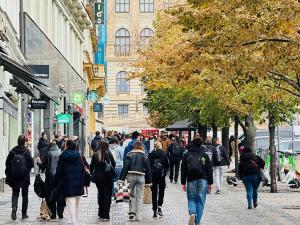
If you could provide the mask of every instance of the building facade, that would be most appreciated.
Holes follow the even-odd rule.
[[[154,34],[153,21],[155,18],[155,13],[159,10],[163,10],[172,6],[171,0],[112,0],[107,2],[107,38],[106,56],[107,68],[107,96],[110,100],[110,104],[105,104],[103,116],[102,120],[104,124],[104,128],[127,132],[149,128],[146,121],[147,111],[143,106],[143,100],[145,93],[140,79],[128,80],[128,74],[132,68],[132,64],[138,59],[137,50],[146,45]]]

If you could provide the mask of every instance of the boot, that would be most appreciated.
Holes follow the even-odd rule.
[[[28,213],[22,213],[22,219],[28,219],[30,217],[26,214]]]
[[[17,218],[17,214],[16,216],[17,210],[17,208],[13,207],[15,208],[12,208],[11,218],[12,220],[16,220]]]

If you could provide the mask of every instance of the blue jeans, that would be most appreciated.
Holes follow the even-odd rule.
[[[252,203],[255,204],[257,204],[258,194],[258,188],[260,184],[260,178],[258,174],[253,174],[255,175],[244,176],[242,179],[245,186],[247,195],[248,207],[252,207],[253,206]]]
[[[188,204],[189,214],[195,214],[196,218],[195,223],[195,225],[200,225],[200,223],[203,213],[206,199],[207,189],[207,180],[202,179],[198,179],[187,183],[187,192]]]

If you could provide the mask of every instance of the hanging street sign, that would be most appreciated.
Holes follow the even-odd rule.
[[[88,91],[87,97],[88,101],[96,102],[100,99],[99,98],[98,94],[96,90],[90,90],[92,91]]]
[[[93,112],[101,112],[99,113],[103,112],[103,104],[101,103],[94,103],[93,106]]]
[[[77,105],[83,103],[85,98],[85,93],[81,91],[77,91],[75,92],[71,95],[71,99],[72,103],[76,104]]]
[[[60,124],[70,124],[71,119],[71,115],[69,114],[58,114],[57,117],[57,123]]]
[[[95,19],[97,24],[104,24],[104,9],[105,3],[104,5],[104,0],[100,0],[100,2],[95,3]]]
[[[33,98],[33,100],[32,98],[30,102],[31,106],[31,109],[46,109],[47,107],[47,100],[45,99],[37,99]]]
[[[102,99],[102,102],[104,105],[112,103],[111,102],[111,101],[109,97],[108,96],[104,96]]]

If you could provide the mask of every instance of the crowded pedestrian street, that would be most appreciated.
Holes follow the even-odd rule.
[[[212,194],[208,195],[207,203],[203,219],[203,225],[251,225],[255,224],[260,225],[300,225],[299,200],[299,191],[294,192],[290,190],[286,189],[282,186],[283,191],[277,194],[272,194],[268,192],[268,188],[263,188],[260,193],[261,198],[258,208],[253,210],[247,210],[245,196],[244,188],[241,183],[236,187],[230,186],[225,184],[224,191],[221,195]],[[151,205],[145,205],[143,213],[143,221],[139,222],[128,222],[128,203],[113,203],[111,211],[111,221],[107,222],[100,221],[97,215],[97,205],[96,201],[97,195],[97,191],[95,185],[91,185],[89,196],[80,200],[79,219],[79,225],[126,225],[130,224],[143,225],[183,225],[187,224],[188,215],[186,194],[182,190],[180,185],[167,183],[165,202],[163,208],[165,216],[162,218],[153,219]],[[29,209],[28,211],[29,219],[25,221],[19,219],[16,221],[11,221],[10,216],[10,190],[4,193],[0,193],[0,224],[25,225],[55,225],[64,224],[59,220],[55,220],[47,222],[37,220],[39,213],[39,209],[41,201],[33,192],[32,187],[29,196]]]

